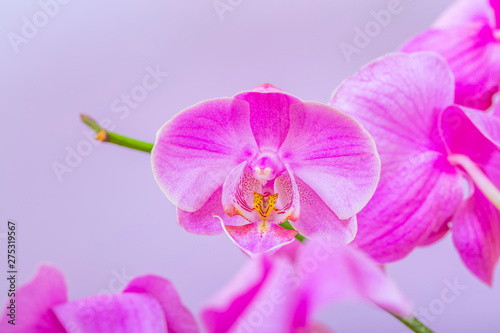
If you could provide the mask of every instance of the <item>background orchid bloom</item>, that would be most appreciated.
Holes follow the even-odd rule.
[[[156,333],[195,333],[199,331],[193,315],[185,308],[171,283],[163,278],[150,275],[137,278],[130,282],[122,293],[109,295],[103,294],[68,302],[67,291],[64,278],[60,270],[47,266],[42,266],[32,281],[19,288],[16,294],[16,325],[8,324],[7,320],[2,320],[0,324],[0,331],[16,333],[64,333],[68,332],[93,333],[140,333],[145,332]],[[5,319],[9,309],[1,316]]]
[[[400,49],[405,52],[411,52],[427,50],[436,52],[446,58],[456,78],[456,90],[455,103],[477,109],[485,110],[492,105],[492,97],[498,90],[500,78],[500,0],[460,0],[450,7],[434,24],[432,28],[415,37]]]
[[[291,219],[294,228],[308,238],[320,232],[343,235],[346,243],[354,238],[357,226],[355,216],[372,196],[379,178],[380,163],[373,140],[357,121],[326,105],[312,102],[304,102],[267,84],[248,92],[241,93],[232,98],[221,98],[202,102],[182,111],[159,130],[152,154],[153,171],[157,182],[169,200],[178,207],[178,222],[187,231],[203,235],[221,234],[225,230],[232,240],[249,255],[272,251],[294,240],[297,231],[284,229],[277,224]]]
[[[498,213],[484,195],[496,190],[500,181],[498,170],[498,126],[491,123],[494,117],[487,114],[479,115],[480,111],[463,109],[452,105],[454,97],[454,83],[453,76],[446,62],[440,57],[431,53],[422,52],[409,55],[401,53],[389,55],[365,67],[358,73],[344,82],[333,95],[331,105],[357,118],[373,134],[382,162],[381,179],[375,195],[365,209],[358,214],[359,232],[355,242],[379,262],[388,262],[402,258],[417,246],[431,243],[442,237],[448,230],[448,222],[453,219],[454,240],[460,253],[471,271],[486,283],[491,283],[494,266],[498,259]],[[465,185],[468,180],[478,187],[470,192]],[[464,169],[464,160],[472,160],[471,165]],[[460,161],[455,154],[465,154]],[[499,200],[489,195],[491,201]],[[442,142],[445,136],[447,143]]]
[[[374,261],[355,248],[342,245],[333,237],[319,237],[296,249],[289,250],[294,244],[288,245],[271,257],[265,256],[248,263],[234,278],[202,311],[201,317],[208,332],[221,333],[230,332],[287,333],[309,333],[332,332],[314,321],[312,316],[321,308],[334,302],[356,300],[371,302],[390,312],[403,316],[410,316],[411,306],[394,283]],[[282,256],[283,251],[292,252]]]

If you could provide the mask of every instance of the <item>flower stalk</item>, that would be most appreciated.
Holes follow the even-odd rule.
[[[81,115],[81,120],[87,125],[95,131],[97,135],[96,139],[103,142],[108,142],[125,147],[149,153],[151,153],[154,144],[134,139],[112,132],[108,131],[100,126],[95,120],[88,116],[84,114]]]
[[[500,209],[500,190],[493,184],[479,167],[467,156],[459,154],[453,154],[448,157],[449,162],[455,165],[458,165],[462,167],[472,179],[474,183],[488,199],[497,209]]]
[[[411,318],[404,318],[395,314],[391,313],[395,318],[402,322],[402,323],[413,331],[417,333],[434,333],[434,331],[433,331],[427,327],[415,317]]]

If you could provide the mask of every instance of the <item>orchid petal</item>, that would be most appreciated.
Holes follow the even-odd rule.
[[[268,87],[263,89],[257,88],[257,91],[244,92],[237,95],[233,98],[243,100],[249,103],[250,113],[250,122],[252,131],[260,150],[268,150],[276,152],[286,138],[290,124],[289,107],[295,103],[301,103],[300,100],[286,93],[276,91]],[[271,92],[264,92],[262,90]]]
[[[360,124],[350,117],[330,107],[317,103],[308,102],[292,105],[290,109],[290,129],[287,137],[280,150],[280,156],[283,162],[289,164],[294,173],[316,192],[329,208],[336,213],[339,218],[348,219],[361,210],[374,193],[379,177],[380,163],[373,140]]]
[[[384,57],[362,69],[359,73],[345,81],[334,94],[330,104],[348,113],[360,121],[375,139],[382,163],[381,178],[376,193],[366,207],[357,215],[358,225],[358,233],[355,242],[376,259],[384,262],[396,260],[405,256],[420,242],[447,222],[460,203],[463,195],[460,185],[460,177],[446,159],[446,150],[439,134],[438,123],[441,110],[453,103],[453,76],[445,62],[438,56],[428,53],[403,54],[399,53]]]
[[[494,11],[488,0],[460,0],[455,2],[445,10],[433,24],[433,28],[444,28],[462,25],[485,24],[494,27],[495,23]]]
[[[426,51],[432,51],[438,53],[446,59],[455,76],[456,85],[455,103],[478,109],[485,110],[492,104],[492,96],[499,90],[500,74],[500,44],[495,40],[491,26],[460,26],[439,30],[429,30],[416,37],[403,46],[401,50],[405,52]]]
[[[283,246],[294,241],[298,232],[294,230],[288,230],[278,225],[267,222],[262,222],[258,223],[252,223],[242,226],[223,226],[231,240],[244,252],[253,258],[262,253],[273,253]]]
[[[13,319],[8,316],[9,309],[3,312],[0,324],[0,330],[4,332],[23,333],[59,333],[66,332],[52,312],[51,308],[59,304],[64,304],[67,300],[67,290],[64,277],[60,271],[55,268],[48,266],[41,266],[32,281],[20,287],[16,293],[16,316],[15,325],[8,324],[8,320]],[[8,302],[4,309],[10,305]]]
[[[296,221],[299,217],[300,213],[300,203],[301,201],[299,192],[295,178],[289,165],[285,165],[286,171],[276,178],[274,182],[274,191],[278,194],[279,208],[280,210],[275,214],[271,214],[271,218],[274,218],[274,223],[280,223],[286,220]]]
[[[344,220],[339,219],[335,214],[312,189],[306,183],[295,177],[300,195],[301,214],[299,218],[292,226],[304,236],[308,238],[312,238],[316,235],[324,234],[337,235],[339,240],[346,244],[352,241],[356,235],[357,231],[357,227],[356,216],[351,217],[350,219]]]
[[[185,212],[178,208],[177,213],[178,223],[182,228],[191,233],[201,235],[217,235],[225,232],[224,231],[221,225],[219,218],[223,220],[225,225],[234,225],[239,226],[248,223],[245,219],[238,215],[231,217],[225,213],[221,203],[222,201],[222,186],[217,190],[216,190],[206,203],[200,209],[195,212]]]
[[[301,291],[307,300],[308,312],[313,312],[322,307],[333,302],[352,300],[370,301],[387,311],[403,316],[411,315],[411,305],[393,281],[388,277],[379,265],[360,251],[352,247],[340,245],[328,237],[322,237],[313,242],[306,243],[296,265],[298,271],[311,272],[311,267],[315,267],[311,274],[307,274],[303,281]]]
[[[133,279],[124,290],[125,293],[136,293],[153,296],[162,308],[165,316],[168,330],[168,333],[195,333],[199,332],[197,324],[192,314],[183,304],[176,290],[170,281],[153,275],[149,275]]]
[[[270,258],[262,257],[257,260],[253,260],[247,263],[227,285],[202,310],[201,317],[206,327],[208,332],[224,333],[229,332],[235,333],[253,330],[260,333],[266,333],[293,332],[290,327],[293,320],[292,315],[294,296],[289,287],[283,284],[283,278],[290,275],[291,267],[287,261],[279,259],[270,261]]]
[[[461,208],[457,212],[453,220],[452,230],[453,232],[453,241],[465,264],[471,271],[475,275],[488,285],[492,284],[495,265],[497,264],[500,254],[500,213],[477,188],[473,196],[462,204]]]
[[[159,333],[163,333],[167,332],[166,321],[161,307],[154,297],[145,294],[125,293],[126,294],[104,295],[94,296],[56,306],[54,309],[54,313],[68,332],[82,332],[105,333],[113,332],[120,333],[140,333],[144,332]]]
[[[258,148],[251,131],[249,119],[250,115],[248,103],[233,98],[221,98],[200,103],[181,112],[159,130],[152,154],[152,162],[155,179],[169,200],[182,210],[189,212],[193,212],[201,208],[221,185],[234,167],[253,156]]]

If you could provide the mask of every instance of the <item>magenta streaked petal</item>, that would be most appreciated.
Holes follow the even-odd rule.
[[[291,225],[304,236],[308,238],[314,238],[314,236],[324,234],[335,235],[341,242],[346,244],[352,241],[356,235],[357,231],[357,227],[356,216],[346,220],[340,220],[335,214],[309,186],[301,180],[297,178],[296,179],[300,195],[301,214],[298,220]]]
[[[474,195],[462,204],[461,208],[457,212],[453,220],[452,231],[454,243],[462,259],[469,270],[484,282],[490,285],[492,284],[494,270],[499,258],[500,252],[500,213],[476,187]]]
[[[252,223],[242,226],[224,226],[225,230],[232,241],[244,252],[253,258],[264,253],[273,253],[283,246],[292,242],[293,242],[298,232],[294,230],[288,230],[272,223],[266,222],[262,222],[258,223]]]
[[[454,81],[453,74],[444,60],[437,55],[427,52],[421,52],[413,54],[396,53],[385,56],[363,68],[354,76],[345,80],[334,93],[330,103],[334,107],[354,117],[365,127],[375,140],[382,163],[382,168],[387,164],[400,159],[402,155],[406,157],[416,152],[423,152],[429,150],[445,152],[438,130],[438,121],[441,111],[453,103],[454,97]]]
[[[248,223],[245,219],[238,215],[231,217],[226,214],[222,206],[222,187],[220,187],[198,211],[194,212],[185,212],[178,208],[177,213],[178,223],[182,228],[191,233],[201,235],[217,235],[225,232],[224,231],[220,222],[220,217],[226,225],[234,225],[238,226]]]
[[[444,223],[448,221],[459,206],[463,196],[463,190],[461,184],[461,177],[442,155],[434,152],[428,152],[409,157],[398,164],[389,164],[384,170],[380,184],[372,200],[357,216],[358,224],[358,233],[354,242],[379,262],[388,262],[401,259],[421,243],[425,243],[432,234],[439,231]]]
[[[249,103],[250,113],[250,123],[253,134],[261,151],[266,150],[277,152],[287,135],[289,129],[290,123],[289,109],[292,104],[297,103],[302,103],[299,99],[283,92],[279,92],[269,87],[264,87],[264,91],[271,91],[269,92],[262,92],[263,89],[257,88],[257,91],[243,92],[233,97],[236,99],[243,100]]]
[[[317,103],[308,102],[293,105],[290,110],[290,129],[287,137],[280,150],[280,156],[283,162],[289,164],[295,175],[309,185],[327,205],[331,209],[342,219],[349,219],[363,208],[374,193],[379,178],[380,168],[380,162],[373,140],[366,130],[354,119],[328,106]]]
[[[430,51],[438,53],[446,59],[455,76],[456,91],[455,100],[457,104],[478,109],[485,110],[491,106],[493,96],[498,90],[500,79],[500,43],[495,40],[491,26],[460,26],[444,29],[429,30],[414,38],[400,49],[405,52]]]
[[[254,192],[261,193],[262,191],[262,184],[253,176],[253,172],[247,166],[248,162],[242,162],[233,169],[228,176],[223,184],[222,197],[222,206],[227,215],[232,216],[240,215],[249,221],[252,222],[259,220],[259,215],[253,206]]]
[[[124,290],[125,293],[133,293],[153,296],[152,297],[158,302],[162,309],[165,317],[168,330],[168,333],[195,333],[199,332],[197,324],[192,314],[183,304],[176,290],[170,281],[163,278],[152,275],[148,275],[133,279]]]
[[[0,329],[2,332],[25,333],[61,333],[66,332],[52,312],[51,308],[57,305],[67,302],[67,289],[64,277],[58,269],[44,265],[39,268],[34,278],[29,282],[18,289],[15,299],[16,303],[16,315],[15,326],[8,323],[11,318],[8,317],[9,310],[2,311],[2,319],[0,322]],[[11,304],[6,303],[4,309]]]
[[[360,251],[350,246],[340,245],[328,237],[321,237],[306,244],[298,259],[297,268],[307,272],[307,268],[316,267],[313,271],[304,278],[301,291],[307,300],[307,310],[301,310],[307,313],[313,313],[319,308],[334,302],[345,301],[370,301],[382,308],[393,313],[403,316],[411,315],[411,305],[397,286],[385,273],[379,265]]]
[[[289,166],[286,164],[286,171],[274,180],[274,192],[278,193],[279,211],[275,214],[272,213],[271,215],[275,223],[280,223],[289,220],[295,221],[299,218],[300,212],[300,196],[295,178]]]
[[[494,11],[490,4],[490,0],[458,0],[445,10],[433,24],[433,28],[444,28],[456,26],[462,26],[478,24],[489,25],[494,28],[495,24],[495,16]],[[491,2],[497,2],[497,0],[491,0]]]
[[[251,158],[257,152],[257,145],[251,131],[249,106],[246,102],[231,98],[221,98],[200,103],[184,110],[167,123],[158,131],[156,141],[152,153],[152,162],[155,179],[169,200],[184,211],[193,212],[201,208],[213,194],[222,184],[233,168],[243,161]]]
[[[59,305],[54,308],[54,313],[67,331],[68,332],[82,332],[105,333],[113,332],[120,333],[140,333],[144,332],[157,333],[163,333],[167,332],[167,327],[163,311],[160,305],[154,297],[146,294],[124,293],[125,294],[105,295],[98,295]]]

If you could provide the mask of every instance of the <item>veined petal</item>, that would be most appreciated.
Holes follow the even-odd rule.
[[[223,185],[222,196],[222,206],[227,215],[231,216],[240,215],[249,221],[252,222],[259,220],[259,215],[253,205],[254,193],[262,193],[262,184],[256,179],[254,177],[251,169],[247,167],[248,162],[242,162],[234,168],[226,179]]]
[[[249,103],[251,128],[256,141],[261,151],[268,150],[276,152],[286,138],[290,124],[289,107],[295,103],[301,103],[301,101],[295,97],[286,93],[277,91],[268,87],[264,87],[264,89],[257,88],[257,91],[251,91],[238,94],[233,98],[245,101]]]
[[[67,302],[67,290],[65,281],[61,272],[55,268],[48,266],[41,266],[38,270],[33,280],[26,284],[20,287],[16,293],[16,316],[15,325],[8,324],[8,319],[9,309],[3,311],[2,318],[0,325],[0,330],[4,332],[23,333],[61,333],[66,332],[52,312],[52,308],[57,305]],[[4,309],[8,307],[11,303],[6,303]]]
[[[113,332],[120,333],[140,333],[144,332],[159,333],[163,333],[167,332],[167,328],[165,318],[161,306],[152,296],[144,294],[128,293],[123,294],[105,295],[94,296],[56,306],[54,309],[54,313],[68,332],[82,332],[105,333]]]
[[[430,234],[438,230],[452,215],[460,203],[463,196],[460,184],[460,177],[446,159],[446,150],[439,132],[438,122],[441,111],[453,103],[453,76],[445,61],[437,55],[422,52],[409,55],[400,53],[386,56],[362,69],[359,73],[345,81],[334,94],[330,103],[335,107],[346,112],[360,121],[375,139],[382,163],[381,177],[377,190],[368,205],[357,215],[358,226],[357,244],[379,261],[385,262],[402,258]]]
[[[455,76],[456,90],[455,100],[457,104],[478,109],[485,110],[492,105],[492,97],[498,90],[500,79],[500,45],[493,36],[493,32],[490,26],[477,24],[472,26],[460,26],[444,29],[429,30],[414,38],[400,49],[405,52],[430,51],[438,53],[446,59]]]
[[[280,150],[280,157],[284,163],[289,164],[295,175],[311,187],[326,204],[340,219],[349,219],[363,208],[374,193],[379,178],[380,168],[380,162],[373,140],[366,130],[354,119],[328,106],[317,103],[308,102],[292,105],[290,109],[290,129],[287,137]]]
[[[453,238],[454,243],[462,259],[471,272],[488,285],[492,284],[494,270],[500,255],[500,213],[477,188],[476,188],[473,196],[464,202],[454,217],[452,226]]]
[[[291,225],[304,236],[308,238],[313,238],[318,235],[326,234],[333,235],[346,244],[352,241],[356,235],[357,231],[356,215],[346,220],[341,220],[306,183],[295,177],[300,195],[301,213],[299,219]]]
[[[136,293],[146,295],[150,295],[155,298],[163,310],[164,315],[166,319],[167,328],[168,333],[195,333],[200,332],[194,318],[190,311],[184,306],[176,290],[170,281],[163,278],[152,275],[148,275],[133,279],[124,290],[125,293]]]
[[[238,215],[230,217],[224,211],[222,204],[222,185],[200,209],[195,212],[185,212],[178,208],[177,211],[177,217],[179,225],[188,232],[200,235],[217,235],[225,232],[224,231],[221,225],[219,218],[223,220],[225,225],[234,225],[238,226],[248,223],[244,218]]]
[[[336,302],[350,300],[371,301],[383,309],[402,316],[407,316],[411,314],[411,306],[394,282],[389,278],[377,263],[355,248],[336,243],[327,237],[321,237],[313,241],[306,243],[303,250],[300,254],[296,266],[298,271],[308,272],[314,267],[312,273],[306,275],[302,283],[301,291],[308,307],[307,312],[312,313],[321,307]]]
[[[358,227],[358,233],[354,242],[371,256],[380,262],[389,262],[403,258],[417,246],[428,241],[430,236],[441,229],[442,225],[450,219],[462,201],[463,191],[461,184],[461,177],[442,155],[431,151],[411,156],[394,163],[385,165],[380,183],[374,196],[367,206],[357,215]]]
[[[294,230],[288,230],[276,224],[263,221],[259,223],[252,223],[242,226],[223,226],[225,229],[227,234],[240,249],[252,258],[263,253],[273,253],[283,246],[292,242],[293,242],[298,232]]]
[[[222,184],[233,168],[242,162],[253,157],[257,150],[257,145],[250,126],[250,110],[247,102],[231,98],[223,98],[207,101],[197,104],[181,112],[168,122],[158,131],[156,141],[152,153],[152,162],[155,179],[167,197],[180,209],[189,212],[194,212],[201,208]]]
[[[493,8],[490,4],[490,0],[458,0],[448,7],[433,24],[433,28],[444,28],[456,26],[462,26],[476,24],[486,24],[492,27],[495,27],[495,16]],[[491,0],[492,3],[498,0]]]
[[[285,165],[286,171],[276,178],[274,182],[274,191],[278,194],[279,210],[270,217],[274,220],[273,222],[278,224],[287,220],[295,221],[299,218],[300,212],[300,196],[296,181],[292,171],[289,165]]]

